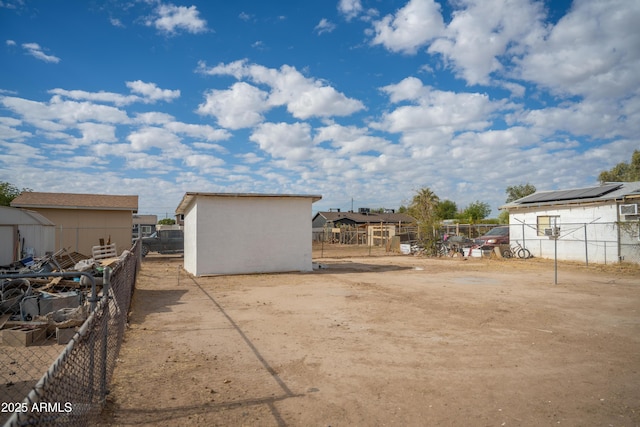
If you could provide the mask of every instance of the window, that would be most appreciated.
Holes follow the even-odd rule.
[[[537,235],[542,236],[549,235],[550,232],[547,230],[551,230],[555,227],[559,227],[560,225],[559,216],[537,216]]]

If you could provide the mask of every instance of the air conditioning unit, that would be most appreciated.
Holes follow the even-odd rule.
[[[550,228],[545,228],[544,231],[545,236],[558,236],[560,233],[560,227],[556,227],[558,226]]]
[[[620,205],[619,207],[619,211],[620,215],[637,215],[638,213],[638,205],[636,204],[627,204],[625,205]]]

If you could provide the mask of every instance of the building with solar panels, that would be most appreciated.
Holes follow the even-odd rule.
[[[575,189],[548,191],[540,191],[505,205],[500,208],[508,210],[510,222],[510,239],[512,243],[519,243],[528,249],[535,256],[546,258],[553,258],[557,255],[557,259],[598,263],[628,262],[640,263],[640,182],[625,182],[623,183],[607,183],[597,186]]]

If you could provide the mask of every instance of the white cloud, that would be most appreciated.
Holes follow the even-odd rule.
[[[434,41],[429,48],[429,52],[441,54],[457,75],[471,84],[487,84],[492,73],[503,70],[504,66],[500,57],[508,52],[512,55],[524,53],[533,43],[538,42],[544,35],[544,28],[542,23],[544,12],[542,3],[529,0],[466,0],[460,4],[465,7],[456,11],[443,37]]]
[[[57,56],[49,55],[45,54],[43,50],[38,43],[25,43],[21,46],[28,52],[26,53],[42,61],[52,63],[56,63],[60,62],[60,58],[56,57]]]
[[[115,124],[123,124],[131,122],[126,112],[114,107],[94,104],[87,102],[79,102],[62,100],[57,94],[48,103],[33,101],[16,97],[0,97],[0,103],[21,117],[23,121],[43,130],[56,131],[62,130],[77,123],[91,121]]]
[[[418,100],[428,94],[429,88],[423,86],[422,81],[414,77],[407,77],[398,83],[385,86],[380,90],[389,95],[390,101],[394,103],[398,103],[404,101],[413,101]]]
[[[116,127],[112,125],[86,122],[88,123],[78,123],[77,128],[82,132],[82,138],[78,142],[84,145],[99,142],[116,142],[117,140],[115,133]]]
[[[313,142],[310,134],[311,130],[310,126],[305,123],[295,123],[291,124],[283,123],[263,123],[255,128],[249,140],[256,142],[262,150],[274,157],[288,160],[296,162],[308,160],[312,157]]]
[[[251,164],[255,164],[263,161],[264,159],[261,157],[252,152],[248,153],[246,153],[237,155],[237,157],[241,158],[242,159],[244,163]]]
[[[100,102],[111,103],[118,106],[124,106],[141,100],[140,97],[133,95],[124,95],[116,93],[100,91],[101,92],[91,92],[80,90],[67,90],[60,88],[55,88],[48,91],[48,93],[76,100],[86,100],[94,102]]]
[[[340,156],[345,155],[352,155],[372,151],[384,152],[388,147],[391,142],[381,137],[377,137],[369,135],[366,128],[359,128],[355,126],[343,126],[336,124],[332,124],[317,129],[317,134],[313,140],[317,143],[321,143],[327,141],[331,141],[333,147],[337,149],[336,154]]]
[[[150,125],[160,125],[168,123],[173,121],[176,119],[171,115],[166,113],[160,112],[146,112],[144,113],[137,113],[135,116],[135,121],[143,124]]]
[[[123,28],[125,27],[123,23],[119,19],[115,18],[110,18],[110,24],[116,27]]]
[[[551,29],[544,39],[537,39],[528,54],[518,61],[517,76],[540,85],[551,90],[555,94],[601,98],[624,97],[631,94],[638,95],[640,86],[640,48],[640,34],[638,24],[640,20],[640,3],[626,0],[613,0],[605,2],[578,1],[573,3],[572,9]]]
[[[152,103],[160,100],[170,102],[175,99],[180,97],[180,90],[159,89],[155,83],[148,83],[137,80],[135,81],[126,82],[127,87],[134,93],[140,94],[145,101]]]
[[[0,117],[0,141],[8,141],[10,140],[21,141],[29,137],[34,136],[29,132],[23,131],[16,128],[22,125],[22,121],[13,118],[7,117]]]
[[[172,132],[179,134],[183,134],[193,138],[203,139],[207,141],[219,141],[228,139],[231,135],[229,132],[223,129],[216,129],[208,125],[191,124],[175,121],[164,124],[164,128]]]
[[[358,100],[349,98],[320,80],[305,77],[292,66],[284,65],[279,69],[274,69],[254,64],[248,64],[245,59],[227,64],[222,64],[209,68],[204,63],[200,63],[197,71],[209,75],[231,75],[238,79],[246,78],[257,84],[267,85],[271,90],[267,100],[270,107],[284,106],[296,119],[307,119],[311,117],[321,117],[346,116],[365,108],[363,103]]]
[[[162,128],[154,127],[146,127],[135,131],[128,135],[127,139],[130,143],[133,150],[138,152],[147,150],[153,147],[159,148],[165,150],[173,149],[178,146],[180,146],[180,139],[178,136],[171,132]]]
[[[360,0],[340,0],[338,4],[338,10],[345,18],[348,21],[358,16],[362,12],[363,8]]]
[[[6,45],[9,46],[16,46],[16,42],[13,40],[8,39],[7,41],[6,39]]]
[[[206,171],[211,169],[212,167],[216,167],[224,165],[224,161],[221,159],[210,155],[202,154],[192,154],[184,157],[184,164],[190,167],[194,167],[202,171]]]
[[[322,18],[320,22],[318,23],[314,29],[319,35],[325,33],[329,33],[335,30],[336,26],[336,25],[325,18]]]
[[[172,4],[160,4],[155,11],[155,15],[147,19],[146,24],[149,26],[153,26],[160,31],[171,35],[175,34],[178,30],[183,30],[189,33],[197,34],[208,31],[206,20],[200,18],[199,12],[195,6],[186,7],[184,6],[176,6]]]
[[[233,129],[237,129],[255,126],[264,120],[263,114],[269,107],[267,103],[267,93],[255,87],[244,82],[237,82],[227,90],[210,90],[205,95],[205,102],[199,105],[197,112],[202,114],[215,116],[219,125],[226,128]]]
[[[416,105],[402,105],[383,115],[382,122],[372,125],[391,132],[409,132],[422,131],[434,128],[440,128],[450,133],[473,129],[477,130],[486,128],[490,124],[489,117],[493,112],[502,107],[502,103],[493,103],[486,94],[474,93],[459,93],[435,90],[425,86],[416,78],[408,78],[395,85],[390,85],[382,88],[382,91],[388,94],[392,102],[411,101]]]
[[[137,102],[149,104],[159,101],[163,101],[170,102],[179,97],[180,97],[180,90],[159,89],[156,84],[144,82],[138,80],[136,81],[126,82],[126,86],[136,95],[123,95],[118,93],[101,91],[97,92],[91,92],[80,90],[67,90],[59,88],[52,89],[47,92],[68,98],[79,100],[86,100],[94,102],[101,102],[112,103],[118,106],[123,106]]]
[[[372,45],[381,45],[393,52],[400,52],[410,54],[414,54],[422,47],[435,38],[441,35],[444,29],[444,25],[440,9],[440,5],[433,0],[410,0],[405,6],[397,11],[395,15],[387,15],[380,20],[373,22],[373,30],[375,34],[371,42]]]

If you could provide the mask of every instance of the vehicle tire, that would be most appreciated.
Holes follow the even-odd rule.
[[[511,251],[507,249],[505,249],[502,253],[503,258],[511,258],[512,256]]]
[[[142,245],[141,250],[142,257],[146,257],[150,251],[148,246],[146,245]]]
[[[527,259],[531,257],[531,254],[529,250],[525,248],[523,248],[519,250],[517,254],[518,258]]]

